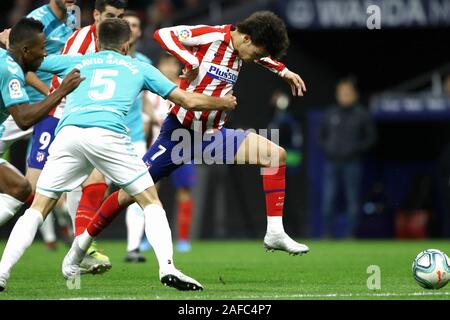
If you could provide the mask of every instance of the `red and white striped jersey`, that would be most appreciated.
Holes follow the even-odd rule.
[[[167,51],[178,58],[185,66],[187,70],[199,67],[198,77],[193,82],[189,83],[185,80],[181,81],[180,88],[190,92],[196,92],[211,96],[222,97],[232,90],[238,78],[242,65],[242,61],[238,56],[233,46],[230,32],[236,28],[232,25],[212,26],[203,25],[191,26],[183,25],[156,30],[153,37]],[[185,127],[198,131],[200,130],[209,132],[221,128],[227,120],[226,113],[222,111],[189,111],[175,104],[170,110]],[[282,76],[287,70],[285,65],[268,57],[255,62]]]
[[[97,34],[96,33],[96,23],[91,25],[87,26],[80,29],[75,32],[69,37],[61,51],[61,54],[72,55],[84,55],[90,53],[98,52],[98,49],[96,45]],[[57,118],[61,118],[64,110],[65,103],[65,99],[63,99],[60,104],[51,111],[49,115]],[[62,81],[63,80],[55,75],[52,79],[52,83],[50,91],[51,92],[58,88]]]

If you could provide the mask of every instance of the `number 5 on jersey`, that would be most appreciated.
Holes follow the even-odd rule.
[[[106,69],[96,69],[93,75],[90,86],[93,90],[89,90],[88,93],[89,98],[93,100],[104,100],[111,99],[115,93],[116,87],[116,82],[110,78],[118,77],[118,70]],[[94,90],[94,88],[99,88]]]

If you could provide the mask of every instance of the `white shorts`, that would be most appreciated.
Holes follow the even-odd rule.
[[[0,126],[0,158],[5,153],[14,142],[27,138],[32,134],[34,128],[30,128],[27,130],[21,130],[16,123],[12,116],[9,116]]]
[[[142,157],[146,154],[147,150],[146,142],[144,141],[137,141],[133,142],[134,147],[137,155],[142,159]]]
[[[56,199],[60,193],[72,191],[86,180],[94,168],[98,169],[101,173],[132,196],[139,194],[154,184],[146,166],[140,157],[136,153],[128,135],[116,133],[107,129],[97,128],[82,128],[74,126],[64,126],[56,136],[49,150],[49,157],[37,183],[37,191],[44,196]]]

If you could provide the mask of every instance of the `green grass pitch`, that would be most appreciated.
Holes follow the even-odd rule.
[[[102,240],[97,244],[103,252],[110,256],[113,266],[109,272],[102,275],[86,275],[81,277],[81,289],[69,290],[60,272],[60,265],[67,248],[61,244],[56,252],[49,252],[41,242],[34,243],[18,263],[14,269],[5,292],[0,293],[0,299],[111,299],[220,300],[244,300],[355,299],[450,299],[450,284],[439,290],[424,290],[416,284],[411,275],[411,263],[417,253],[428,248],[436,248],[450,253],[450,241],[304,241],[311,249],[310,253],[302,256],[290,256],[283,252],[265,252],[261,241],[198,241],[193,243],[193,251],[187,254],[175,253],[175,262],[177,267],[187,274],[195,278],[205,286],[205,290],[200,292],[182,292],[172,288],[164,287],[159,281],[157,263],[153,252],[146,252],[147,262],[142,264],[128,264],[123,261],[126,244],[122,241],[110,241]],[[368,289],[367,279],[373,274],[366,271],[370,265],[379,266],[381,275],[381,289]],[[1,241],[0,249],[3,253],[5,241]]]

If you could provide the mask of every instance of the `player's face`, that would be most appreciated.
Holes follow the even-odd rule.
[[[238,50],[238,54],[240,58],[241,59],[245,62],[252,62],[256,60],[258,60],[266,56],[267,56],[267,54],[264,48],[254,45],[251,40],[248,36],[245,36],[243,41],[237,50]]]
[[[97,11],[99,10],[94,10],[94,15],[95,23],[98,24],[108,18],[118,18],[122,19],[124,14],[124,9],[115,8],[115,7],[108,5],[106,5],[105,9],[103,12]]]
[[[23,50],[23,59],[25,71],[31,71],[33,72],[37,70],[43,61],[44,58],[47,54],[45,48],[45,37],[44,33],[40,33],[35,36],[33,40],[29,42],[27,46]]]
[[[136,17],[132,16],[123,17],[129,24],[131,30],[131,34],[130,43],[131,44],[133,45],[141,36],[142,35],[141,26],[140,20]]]

